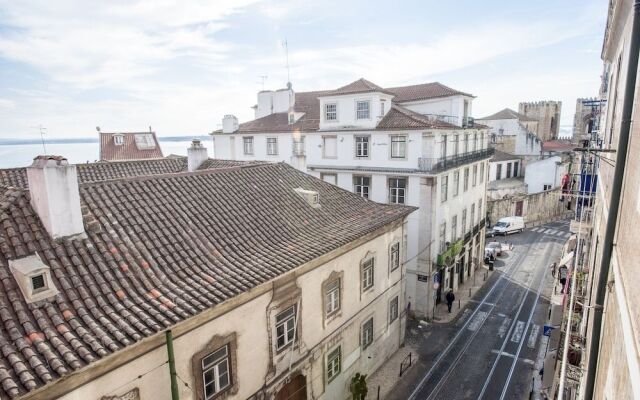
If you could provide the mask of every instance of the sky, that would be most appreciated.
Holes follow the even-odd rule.
[[[288,44],[290,78],[294,91],[333,89],[363,77],[383,87],[438,81],[455,89],[474,94],[473,113],[477,119],[507,107],[517,109],[519,101],[562,100],[561,126],[566,133],[571,131],[576,98],[596,96],[598,92],[602,64],[600,56],[607,6],[607,0],[467,1],[282,0],[140,0],[136,1],[0,0],[0,138],[37,138],[42,125],[50,138],[92,137],[98,125],[102,131],[140,131],[152,128],[161,136],[201,135],[219,128],[224,114],[235,114],[242,122],[252,119],[258,90],[283,88],[287,81],[285,39]]]

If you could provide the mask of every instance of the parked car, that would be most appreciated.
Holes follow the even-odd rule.
[[[522,232],[524,229],[524,221],[523,217],[504,217],[499,220],[493,227],[495,234],[500,234],[505,236],[511,233],[518,232]]]
[[[485,237],[494,237],[496,233],[494,229],[492,228],[487,228],[485,231]]]
[[[502,244],[498,242],[489,242],[485,247],[485,252],[489,252],[493,254],[495,259],[496,256],[501,256],[502,254]]]

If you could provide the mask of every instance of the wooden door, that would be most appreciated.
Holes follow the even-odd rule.
[[[522,216],[523,208],[523,201],[517,201],[516,203],[515,212],[515,216],[517,216],[521,217]]]
[[[277,394],[275,398],[277,400],[307,400],[306,391],[306,380],[304,375],[300,374],[291,379]]]

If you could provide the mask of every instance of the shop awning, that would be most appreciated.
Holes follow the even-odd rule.
[[[567,266],[571,266],[568,264],[570,264],[573,258],[574,254],[574,252],[570,252],[566,254],[565,254],[561,260],[559,264],[559,266],[565,265]]]

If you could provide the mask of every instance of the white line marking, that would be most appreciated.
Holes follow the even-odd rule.
[[[468,326],[467,329],[471,331],[476,331],[480,326],[486,317],[488,313],[489,312],[483,311],[479,311],[474,317],[471,322]]]
[[[524,322],[522,321],[517,321],[515,329],[511,337],[511,341],[516,343],[519,342],[522,336],[524,327]]]
[[[509,325],[512,320],[511,318],[508,318],[504,319],[498,331],[498,336],[502,339],[505,335]]]
[[[533,324],[528,340],[527,345],[530,349],[534,349],[538,338],[538,335],[540,330],[540,326],[536,324],[534,326]]]

